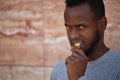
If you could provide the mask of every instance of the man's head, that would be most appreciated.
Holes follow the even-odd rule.
[[[105,10],[103,0],[67,0],[65,1],[66,3],[66,7],[72,7],[80,5],[85,4],[85,3],[89,5],[91,10],[94,14],[94,18],[98,20],[99,19],[100,19],[105,16]]]
[[[97,46],[100,41],[103,41],[104,30],[105,30],[107,22],[105,16],[104,5],[102,0],[66,0],[66,6],[64,14],[65,24],[67,31],[68,36],[71,46],[73,46],[77,41],[77,43],[80,42],[81,44],[81,49],[83,49],[86,53],[86,55],[89,55],[90,51],[91,53],[93,49]]]

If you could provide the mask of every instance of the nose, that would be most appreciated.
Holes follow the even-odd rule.
[[[76,39],[78,39],[80,37],[79,32],[77,29],[72,29],[69,36],[71,39],[76,41]]]

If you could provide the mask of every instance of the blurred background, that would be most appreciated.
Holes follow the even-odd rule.
[[[54,65],[58,62],[63,59],[67,56],[70,55],[70,46],[66,35],[66,31],[64,25],[64,21],[63,14],[65,6],[64,1],[65,0],[0,0],[0,80],[50,80],[50,77],[51,71]],[[106,12],[107,20],[108,18],[108,23],[107,28],[105,32],[105,43],[108,47],[113,49],[114,50],[120,51],[120,0],[104,0]]]

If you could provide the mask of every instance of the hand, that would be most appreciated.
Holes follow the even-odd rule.
[[[71,80],[76,80],[85,74],[85,72],[88,60],[87,61],[87,56],[85,54],[81,49],[73,48],[72,48],[71,52],[72,50],[72,55],[67,57],[65,61],[67,69],[68,79]]]

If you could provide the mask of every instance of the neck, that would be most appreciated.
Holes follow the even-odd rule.
[[[103,41],[101,41],[97,44],[99,45],[96,45],[96,46],[93,50],[89,56],[88,54],[88,61],[92,61],[97,59],[106,53],[106,52],[110,49],[106,47]]]

